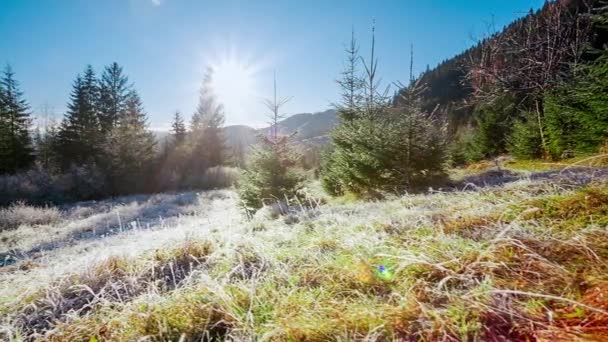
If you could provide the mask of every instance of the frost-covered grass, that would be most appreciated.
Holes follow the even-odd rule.
[[[55,341],[134,341],[142,339],[165,341],[194,341],[212,339],[245,341],[404,340],[448,341],[475,340],[493,341],[516,340],[605,340],[608,336],[608,195],[605,172],[578,171],[520,176],[508,173],[508,182],[494,180],[491,187],[481,174],[467,180],[467,191],[444,191],[390,198],[372,203],[348,199],[303,202],[301,211],[273,219],[264,211],[247,221],[237,210],[234,196],[230,191],[132,197],[113,202],[87,203],[61,209],[62,225],[49,224],[49,236],[57,236],[49,251],[26,254],[42,242],[28,234],[28,225],[3,233],[2,237],[30,236],[14,243],[23,253],[14,255],[16,261],[0,269],[0,313],[4,339],[39,339]],[[111,217],[121,212],[123,230],[81,237],[77,233],[92,227],[119,226]],[[163,220],[152,217],[162,211]],[[11,247],[4,246],[2,252],[10,252]]]
[[[60,211],[54,207],[35,207],[26,205],[21,202],[17,202],[6,208],[0,208],[0,232],[6,230],[14,230],[20,226],[25,225],[32,227],[34,226],[54,224],[58,223],[61,219]]]

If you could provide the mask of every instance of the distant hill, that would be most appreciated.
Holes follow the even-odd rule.
[[[232,125],[224,127],[224,137],[226,138],[226,142],[229,148],[231,148],[239,145],[245,147],[254,144],[257,140],[257,130],[251,127],[244,125]]]
[[[323,112],[315,113],[314,114],[308,113],[298,114],[291,116],[280,122],[279,126],[282,132],[287,133],[297,132],[296,137],[297,140],[304,140],[327,135],[332,128],[336,126],[338,122],[338,118],[335,110],[331,109]]]
[[[280,133],[285,134],[290,134],[296,131],[295,140],[309,146],[313,145],[317,146],[326,144],[330,141],[329,137],[329,133],[337,124],[339,119],[335,110],[331,109],[321,112],[295,114],[279,122]],[[244,125],[232,125],[224,127],[224,135],[229,149],[240,145],[246,147],[255,144],[258,140],[258,136],[269,130],[267,128],[257,129]],[[154,131],[155,136],[159,142],[163,142],[169,133],[165,131]]]
[[[279,122],[279,129],[282,134],[289,134],[297,132],[294,137],[296,141],[301,142],[306,145],[319,145],[326,144],[329,140],[328,133],[338,124],[338,117],[335,110],[332,109],[321,112],[315,113],[303,113],[293,115]],[[268,132],[268,128],[256,129],[243,125],[225,126],[225,135],[229,148],[240,144],[247,146],[257,143],[258,135]]]

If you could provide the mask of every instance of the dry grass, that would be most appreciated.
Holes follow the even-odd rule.
[[[213,246],[206,242],[187,241],[183,245],[171,250],[157,251],[150,256],[134,260],[113,256],[95,266],[87,272],[62,278],[28,297],[25,306],[20,310],[15,325],[22,327],[23,332],[31,336],[36,336],[41,332],[47,331],[71,315],[77,315],[82,316],[104,304],[111,303],[124,303],[145,292],[153,292],[160,293],[169,291],[178,287],[196,269],[205,264],[213,250]]]
[[[608,191],[603,179],[589,179],[589,185],[581,187],[569,177],[526,179],[473,191],[411,195],[379,202],[338,201],[289,215],[298,217],[271,219],[259,214],[250,221],[224,221],[236,213],[219,211],[228,199],[205,197],[214,204],[192,208],[186,221],[172,221],[162,229],[170,236],[184,230],[192,234],[152,249],[137,249],[135,245],[159,236],[160,232],[125,232],[115,236],[139,252],[127,257],[109,251],[104,260],[91,264],[84,271],[76,269],[55,276],[39,277],[49,266],[35,258],[18,262],[4,277],[0,271],[0,283],[31,276],[45,281],[25,284],[0,305],[0,314],[4,314],[5,339],[39,339],[55,341],[129,341],[143,339],[166,341],[230,340],[247,341],[403,340],[410,341],[535,341],[604,341],[608,336],[608,220]],[[26,261],[42,263],[29,271],[17,268]],[[219,216],[215,222],[207,218],[216,210]],[[59,249],[56,256],[70,252],[66,249]]]
[[[17,229],[19,226],[24,225],[32,226],[56,224],[61,221],[62,217],[61,212],[55,207],[35,207],[26,205],[20,201],[6,208],[0,208],[0,231]]]

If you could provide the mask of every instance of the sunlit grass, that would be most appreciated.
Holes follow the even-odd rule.
[[[601,156],[587,155],[582,155],[577,157],[554,161],[541,159],[529,160],[510,160],[504,163],[505,168],[521,171],[539,171],[560,170],[575,167],[600,167],[605,166],[606,158]]]
[[[94,265],[86,271],[51,277],[34,291],[24,288],[23,295],[0,308],[7,317],[3,324],[13,336],[43,336],[50,340],[136,340],[146,336],[155,340],[196,340],[205,339],[295,341],[354,340],[533,340],[537,338],[571,340],[586,338],[600,340],[608,335],[608,300],[601,295],[608,287],[608,236],[606,231],[608,198],[605,182],[598,180],[583,188],[572,187],[568,178],[544,181],[522,180],[476,191],[411,195],[379,201],[364,202],[353,199],[301,205],[306,211],[295,214],[295,220],[282,217],[271,219],[262,214],[241,223],[237,229],[226,229],[220,222],[205,223],[205,211],[194,210],[187,224],[206,228],[204,237],[190,238],[129,257],[113,256]],[[74,293],[81,294],[86,301],[71,301]],[[178,225],[166,229],[182,230]],[[49,322],[33,326],[33,322]]]

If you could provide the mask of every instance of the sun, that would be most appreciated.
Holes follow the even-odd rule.
[[[255,79],[256,69],[237,58],[226,58],[210,65],[212,71],[211,88],[220,103],[224,105],[226,114],[230,116],[240,116],[250,108],[251,104],[256,99],[255,88]]]

